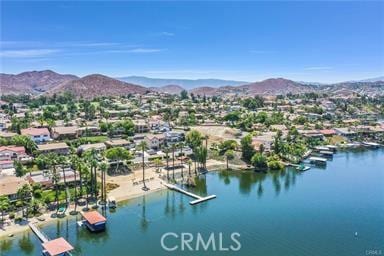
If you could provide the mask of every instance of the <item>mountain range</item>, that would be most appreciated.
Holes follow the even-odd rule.
[[[88,75],[81,78],[74,75],[66,74],[60,74],[50,70],[36,71],[25,72],[18,74],[4,74],[0,73],[0,94],[30,94],[34,95],[43,94],[52,95],[68,91],[77,97],[81,97],[89,99],[99,96],[112,96],[125,95],[130,93],[137,94],[144,94],[149,91],[156,91],[171,94],[178,94],[185,89],[194,94],[202,96],[204,95],[208,96],[229,94],[246,95],[275,95],[291,93],[295,94],[300,93],[319,91],[330,93],[341,93],[345,94],[356,93],[361,93],[370,95],[379,94],[384,95],[384,82],[382,78],[368,79],[360,81],[352,81],[334,84],[325,84],[298,82],[282,78],[272,78],[257,82],[250,83],[246,82],[228,80],[212,79],[199,79],[195,80],[181,79],[164,79],[146,78],[140,81],[144,77],[133,77],[140,78],[131,82],[122,81],[122,78],[117,79],[99,74]],[[209,84],[204,86],[190,87],[198,84]],[[178,82],[181,84],[173,83],[163,85],[166,82]],[[149,84],[144,81],[151,81]],[[162,86],[152,86],[156,84]]]
[[[128,76],[126,77],[121,77],[117,79],[125,82],[142,85],[146,87],[161,87],[171,85],[177,85],[182,87],[187,90],[190,90],[194,88],[201,87],[211,87],[232,86],[236,86],[246,84],[250,82],[230,80],[214,79],[171,79],[155,78],[151,78],[140,76]]]

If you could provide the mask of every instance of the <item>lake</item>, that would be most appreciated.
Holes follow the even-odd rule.
[[[301,173],[291,168],[282,171],[265,174],[250,172],[211,172],[200,178],[194,191],[200,195],[216,194],[217,198],[195,206],[189,205],[190,198],[173,191],[163,191],[154,193],[119,204],[115,212],[107,212],[108,223],[106,232],[97,234],[90,233],[83,228],[77,226],[75,218],[65,219],[41,228],[51,239],[63,235],[75,248],[73,255],[196,255],[194,251],[188,249],[181,251],[180,237],[182,233],[191,233],[193,237],[192,245],[193,249],[198,234],[206,240],[213,231],[216,244],[216,252],[210,247],[208,251],[200,250],[198,255],[242,255],[246,256],[263,255],[295,255],[299,256],[318,255],[335,255],[342,256],[384,254],[384,149],[359,152],[338,152],[325,168],[312,167],[309,171]],[[1,241],[1,255],[41,255],[41,245],[37,238],[29,231]],[[241,245],[241,249],[237,251],[218,251],[220,241],[225,249],[234,242],[230,237],[233,232],[241,234],[237,239]],[[161,237],[168,232],[172,233],[165,241],[168,248],[178,246],[177,251],[169,252],[161,247]]]

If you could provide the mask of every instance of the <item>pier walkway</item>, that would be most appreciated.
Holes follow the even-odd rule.
[[[49,241],[49,238],[40,230],[33,224],[31,223],[29,223],[29,226],[31,229],[41,241],[42,242],[44,243]]]
[[[172,190],[177,191],[191,197],[197,199],[189,202],[191,203],[189,204],[194,205],[211,199],[216,198],[216,195],[212,195],[204,197],[199,196],[195,194],[182,189],[174,185],[165,183],[163,184],[168,188]]]

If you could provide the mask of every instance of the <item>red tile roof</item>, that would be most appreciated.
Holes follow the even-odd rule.
[[[51,256],[63,254],[62,253],[70,251],[74,249],[64,238],[60,237],[60,238],[49,241],[42,244],[43,247]]]
[[[1,146],[0,148],[0,152],[2,151],[9,150],[7,151],[12,151],[16,152],[20,154],[25,154],[25,148],[22,146]]]
[[[48,135],[50,134],[48,129],[46,128],[29,128],[25,129],[22,129],[21,132],[22,135],[29,135],[33,136],[46,135],[44,134]]]
[[[105,222],[106,220],[106,218],[99,213],[100,212],[95,211],[92,211],[88,212],[83,212],[82,215],[91,225],[96,224],[94,223]]]

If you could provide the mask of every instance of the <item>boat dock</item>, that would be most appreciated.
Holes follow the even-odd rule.
[[[41,242],[45,243],[49,241],[49,238],[39,229],[33,224],[31,223],[29,223],[29,226],[30,228],[40,240]]]
[[[191,197],[197,199],[189,202],[191,203],[189,204],[194,205],[211,199],[216,198],[216,195],[211,195],[206,197],[202,197],[187,191],[180,188],[174,185],[165,183],[163,184],[168,188],[172,190],[177,191]]]
[[[37,237],[38,237],[42,244],[43,249],[42,254],[44,256],[54,256],[58,255],[67,256],[71,256],[73,255],[69,252],[75,248],[70,244],[65,240],[65,239],[61,237],[56,239],[50,240],[47,235],[46,235],[37,227],[33,224],[29,223],[30,228]]]

